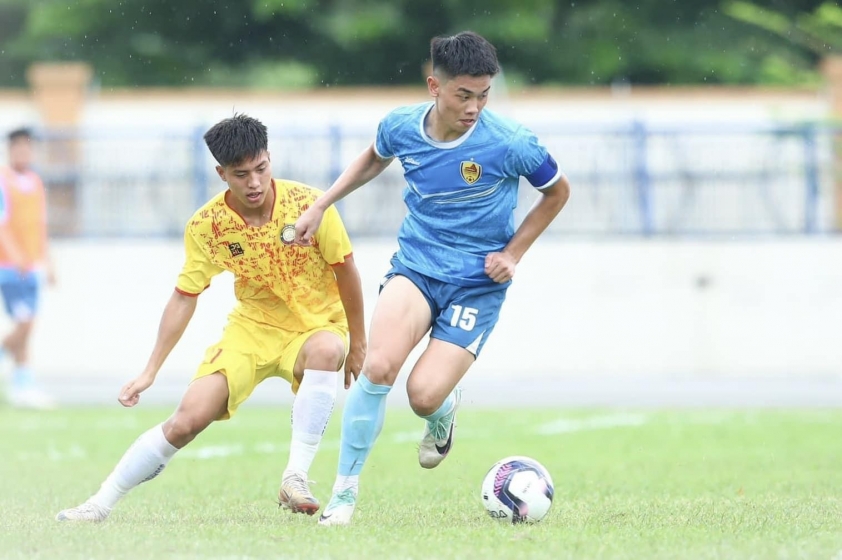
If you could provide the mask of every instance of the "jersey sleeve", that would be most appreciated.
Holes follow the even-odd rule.
[[[212,263],[196,238],[194,233],[189,226],[185,229],[184,242],[186,255],[184,264],[177,280],[176,291],[186,296],[197,296],[205,290],[210,284],[211,279],[224,270]]]
[[[382,159],[388,159],[394,157],[395,155],[390,132],[392,127],[390,123],[391,119],[391,114],[383,118],[378,125],[376,137],[374,144],[374,148],[377,155]]]
[[[562,174],[557,163],[544,145],[540,143],[535,134],[525,128],[520,128],[516,133],[512,141],[506,160],[507,171],[514,176],[524,176],[536,189],[544,189],[554,184],[560,179]]]
[[[352,254],[352,246],[349,237],[339,213],[335,206],[331,205],[325,213],[321,224],[314,237],[320,252],[322,256],[328,264],[335,265],[344,263],[346,258]]]

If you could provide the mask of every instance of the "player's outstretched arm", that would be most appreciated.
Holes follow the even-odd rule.
[[[542,232],[549,226],[565,205],[570,195],[570,185],[563,175],[556,183],[540,191],[539,199],[532,207],[510,241],[501,252],[489,254],[486,258],[485,265],[485,272],[493,281],[501,283],[506,282],[513,277],[516,265]]]
[[[180,339],[193,315],[196,307],[198,297],[183,294],[175,290],[164,310],[159,324],[159,328],[155,345],[145,368],[139,376],[125,385],[121,390],[118,400],[123,406],[131,407],[137,404],[141,393],[152,385],[159,371],[165,360]]]
[[[350,347],[345,363],[345,378],[344,383],[346,389],[350,388],[351,377],[356,380],[361,372],[367,350],[367,342],[365,330],[364,311],[364,302],[359,271],[352,256],[348,256],[343,263],[333,266],[341,299],[349,325]]]
[[[377,154],[372,144],[357,157],[343,172],[326,192],[314,202],[314,204],[301,215],[295,224],[296,242],[303,245],[309,245],[312,237],[318,229],[323,215],[326,209],[358,188],[372,180],[385,170],[394,158],[381,159]]]

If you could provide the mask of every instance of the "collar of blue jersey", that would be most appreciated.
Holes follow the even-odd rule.
[[[480,115],[475,122],[463,135],[456,139],[448,142],[440,142],[433,139],[425,132],[425,121],[435,104],[432,102],[422,114],[419,125],[419,132],[424,141],[433,146],[440,149],[452,149],[457,147],[464,143],[471,135],[479,123],[482,113]]]

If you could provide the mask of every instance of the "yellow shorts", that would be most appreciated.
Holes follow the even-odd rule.
[[[222,415],[219,420],[230,419],[239,407],[251,394],[257,385],[269,377],[280,377],[290,382],[293,393],[298,391],[298,383],[293,374],[293,369],[301,349],[310,336],[321,331],[334,333],[342,339],[347,353],[348,349],[348,330],[345,324],[333,323],[305,332],[292,332],[242,319],[231,317],[223,332],[220,341],[207,349],[204,359],[191,381],[219,372],[226,376],[229,390],[227,414]]]

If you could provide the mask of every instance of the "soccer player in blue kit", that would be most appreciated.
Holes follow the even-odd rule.
[[[499,70],[495,47],[473,31],[456,34],[431,40],[432,75],[426,79],[432,102],[397,108],[380,121],[375,142],[349,165],[331,187],[302,214],[295,224],[298,243],[309,244],[327,208],[380,174],[395,158],[401,161],[407,185],[403,193],[408,212],[398,234],[399,248],[384,279],[373,316],[362,373],[348,394],[343,414],[338,474],[331,499],[318,522],[323,525],[345,525],[350,522],[356,503],[360,473],[384,422],[386,399],[408,355],[429,331],[430,342],[408,375],[407,392],[412,410],[427,422],[419,450],[419,462],[423,468],[435,468],[450,451],[461,393],[458,383],[477,358],[494,327],[519,260],[567,203],[570,186],[553,158],[529,129],[484,109],[493,78]],[[516,231],[514,214],[521,175],[541,194]]]

